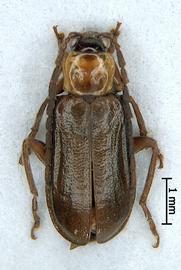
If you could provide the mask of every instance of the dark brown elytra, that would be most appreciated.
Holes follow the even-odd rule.
[[[147,204],[147,199],[153,180],[157,159],[161,160],[159,168],[163,168],[163,158],[154,139],[147,137],[147,132],[144,121],[137,104],[129,94],[127,86],[128,80],[125,69],[125,62],[117,40],[119,33],[120,22],[116,27],[109,32],[85,32],[81,33],[71,32],[67,37],[57,30],[57,26],[53,27],[58,41],[59,50],[49,87],[49,94],[39,109],[33,126],[30,133],[23,142],[20,164],[24,166],[31,193],[33,194],[32,205],[32,211],[34,218],[34,224],[31,231],[31,239],[36,239],[34,232],[40,225],[40,219],[38,215],[38,205],[37,201],[38,193],[33,177],[29,157],[32,150],[45,166],[45,186],[47,205],[53,223],[58,232],[66,239],[71,242],[71,248],[87,244],[90,240],[95,240],[99,243],[104,243],[112,238],[121,231],[127,222],[131,213],[135,198],[136,188],[136,179],[134,154],[144,149],[151,148],[152,155],[143,192],[140,199],[140,203],[151,230],[156,239],[154,247],[159,247],[159,235]],[[46,143],[36,139],[41,119],[47,107]],[[130,105],[132,106],[139,127],[140,137],[132,137],[132,125],[131,120],[132,116]],[[117,61],[113,58],[116,52]]]

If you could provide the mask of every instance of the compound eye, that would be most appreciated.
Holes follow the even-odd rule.
[[[110,39],[108,38],[102,37],[102,41],[106,49],[106,51],[109,49],[110,45]]]
[[[72,52],[70,51],[74,52],[74,48],[77,42],[79,37],[73,37],[75,38],[71,38],[69,42],[67,47],[67,51]]]

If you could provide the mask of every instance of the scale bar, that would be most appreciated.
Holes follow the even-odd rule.
[[[166,180],[166,221],[163,223],[160,224],[164,225],[172,225],[172,223],[168,222],[168,180],[172,180],[172,178],[170,177],[165,177],[161,179]]]

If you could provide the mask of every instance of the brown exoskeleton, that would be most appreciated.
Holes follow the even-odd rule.
[[[106,242],[121,231],[129,219],[135,198],[136,186],[135,163],[134,154],[146,148],[151,148],[152,155],[144,189],[140,199],[140,203],[156,241],[154,247],[159,247],[159,235],[150,212],[146,204],[148,195],[151,187],[156,166],[157,159],[161,160],[159,168],[163,168],[162,156],[154,139],[148,137],[143,118],[137,105],[128,92],[127,85],[128,81],[125,69],[125,62],[117,40],[120,24],[118,22],[116,28],[108,32],[101,33],[97,32],[72,32],[65,38],[63,33],[59,33],[56,26],[54,30],[58,41],[59,51],[55,68],[49,86],[49,95],[40,108],[30,133],[23,143],[20,163],[24,166],[30,189],[33,195],[32,208],[34,223],[30,236],[35,239],[34,230],[40,226],[40,219],[37,213],[38,207],[37,201],[38,193],[33,177],[29,160],[29,156],[32,150],[45,165],[45,184],[47,204],[52,221],[58,232],[71,243],[72,248],[80,245],[84,245],[93,239],[100,243]],[[47,106],[46,143],[39,141],[36,137],[42,116]],[[133,108],[138,124],[140,133],[139,137],[132,137],[132,129],[130,103]],[[117,56],[117,61],[112,57],[115,51]],[[63,91],[67,93],[62,95]]]

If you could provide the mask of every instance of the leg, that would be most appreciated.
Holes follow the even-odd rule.
[[[117,65],[115,63],[115,70],[114,81],[114,85],[117,92],[123,91],[124,87],[124,84],[121,78],[119,70]]]
[[[37,114],[34,125],[33,126],[30,133],[27,138],[23,141],[22,149],[22,153],[20,158],[19,163],[25,167],[25,171],[27,178],[30,190],[30,191],[33,195],[32,204],[32,211],[34,218],[34,224],[31,231],[31,235],[32,239],[36,239],[35,235],[34,234],[34,229],[38,228],[40,223],[40,219],[37,213],[38,207],[37,200],[38,192],[34,181],[30,163],[29,160],[29,156],[31,153],[31,151],[34,151],[38,158],[43,162],[44,162],[45,147],[44,143],[34,139],[39,129],[40,122],[42,118],[45,109],[48,102],[48,99],[46,99],[41,106]]]
[[[39,141],[26,138],[23,143],[21,161],[25,168],[25,171],[27,178],[30,190],[30,191],[33,195],[32,204],[32,211],[34,219],[34,224],[31,230],[31,238],[35,240],[36,238],[34,234],[34,230],[38,228],[40,224],[40,219],[37,213],[38,207],[37,200],[38,192],[34,181],[32,172],[29,160],[29,156],[32,149],[34,152],[40,160],[44,162],[45,148],[45,144]]]
[[[159,235],[156,228],[155,224],[153,220],[150,212],[146,204],[148,195],[153,181],[153,178],[156,166],[157,159],[159,159],[160,163],[159,168],[163,168],[163,157],[161,153],[160,153],[156,142],[154,139],[147,137],[138,137],[134,138],[134,149],[135,153],[136,153],[144,149],[151,148],[152,150],[152,156],[145,184],[144,189],[139,202],[143,210],[149,224],[150,228],[151,231],[156,238],[156,242],[154,246],[155,248],[159,246]]]
[[[44,102],[42,104],[36,116],[34,124],[32,128],[31,127],[31,132],[29,134],[27,138],[29,138],[34,139],[36,136],[38,132],[41,120],[43,116],[43,114],[48,103],[48,98],[46,98]],[[21,156],[19,161],[20,163],[21,164],[22,164],[21,160]]]
[[[120,69],[120,71],[116,64],[116,67],[114,79],[115,83],[115,88],[118,92],[124,90],[125,87],[129,81],[127,77],[127,74],[125,68],[124,68],[126,63],[124,59],[123,55],[120,49],[120,46],[116,41],[115,46],[115,50],[116,48],[118,62]],[[147,132],[145,125],[144,120],[142,116],[138,106],[134,100],[133,97],[130,96],[130,102],[132,105],[138,124],[140,131],[140,136],[146,136]]]
[[[141,113],[139,108],[137,104],[133,98],[134,97],[130,96],[130,102],[132,106],[136,117],[140,132],[140,136],[145,136],[147,135],[147,131],[145,125],[144,120]]]

